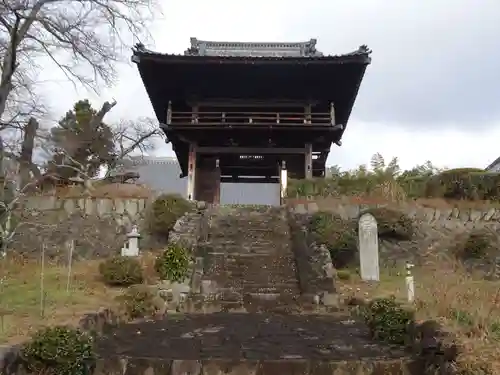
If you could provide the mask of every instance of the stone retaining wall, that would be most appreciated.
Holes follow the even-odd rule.
[[[297,214],[293,215],[289,215],[289,221],[291,232],[292,245],[298,270],[298,279],[302,295],[323,297],[323,299],[336,292],[334,282],[335,277],[330,254],[327,249],[314,243],[307,229],[307,222],[310,215],[304,215]]]
[[[33,196],[25,199],[24,206],[27,208],[35,211],[64,210],[67,214],[72,214],[79,211],[87,215],[96,215],[100,217],[110,215],[128,215],[131,219],[138,217],[140,213],[144,210],[148,202],[148,198],[87,198],[83,197],[77,198],[59,198],[55,196]]]
[[[371,361],[367,360],[337,361],[303,360],[293,358],[278,360],[248,360],[214,359],[201,361],[193,360],[171,360],[146,358],[142,359],[116,357],[103,359],[98,362],[94,375],[126,374],[143,375],[273,375],[303,374],[308,375],[336,374],[341,375],[375,375],[403,373],[410,375],[425,375],[420,364],[411,360],[383,360]]]
[[[409,217],[417,221],[437,227],[452,228],[465,227],[470,228],[482,223],[500,227],[500,208],[493,207],[482,209],[461,208],[457,207],[451,208],[441,208],[425,207],[409,203],[391,204],[357,204],[349,202],[326,200],[316,200],[312,201],[290,202],[289,205],[294,212],[301,214],[312,214],[320,210],[324,210],[337,213],[342,217],[346,219],[353,219],[358,217],[361,211],[369,208],[390,206],[399,209]]]
[[[292,200],[288,202],[289,210],[295,215],[307,217],[320,210],[336,213],[345,219],[356,219],[364,209],[379,207],[388,207],[399,210],[413,220],[415,232],[411,240],[405,241],[394,241],[380,240],[380,257],[385,266],[399,266],[408,260],[415,262],[425,261],[425,255],[432,254],[444,254],[449,255],[449,250],[455,247],[458,240],[469,233],[474,229],[483,229],[491,233],[494,243],[500,243],[500,208],[494,207],[487,207],[479,209],[454,207],[444,208],[425,207],[411,202],[404,202],[396,204],[362,204],[353,202],[346,199],[316,199],[311,201],[303,200]],[[500,252],[489,259],[483,259],[474,263],[474,267],[478,267],[489,274],[500,269]]]

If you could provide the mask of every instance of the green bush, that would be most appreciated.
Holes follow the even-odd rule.
[[[336,273],[337,278],[340,280],[350,280],[352,275],[350,271],[348,270],[337,270]]]
[[[77,329],[63,326],[56,326],[42,329],[35,333],[31,340],[22,346],[21,351],[21,357],[25,363],[28,371],[35,374],[62,375],[88,375],[95,362],[96,357],[93,339],[90,335]]]
[[[490,255],[490,251],[493,250],[494,236],[491,232],[487,231],[488,230],[475,229],[463,240],[458,240],[454,252],[455,256],[460,260],[469,260],[486,258]]]
[[[189,268],[190,258],[189,251],[179,244],[171,244],[156,258],[154,267],[159,277],[163,280],[168,280],[174,282],[182,282],[187,277]]]
[[[131,257],[115,256],[107,259],[99,265],[99,271],[104,283],[110,286],[127,286],[135,284],[139,284],[143,282],[143,271],[141,265],[137,259]]]
[[[369,213],[373,215],[377,221],[378,233],[379,238],[383,239],[404,240],[408,240],[413,236],[414,228],[412,220],[401,211],[385,207],[377,208],[366,210],[361,214]]]
[[[453,169],[445,171],[429,179],[425,190],[426,196],[433,197],[461,200],[498,200],[500,197],[500,174],[493,172],[487,172],[483,170],[475,168],[462,168],[458,169]]]
[[[120,309],[125,316],[130,319],[135,319],[153,316],[158,311],[162,308],[163,301],[154,288],[147,285],[142,284],[138,285],[134,285],[129,287],[123,295],[116,297],[119,303]]]
[[[327,247],[331,255],[332,263],[335,268],[344,268],[354,263],[357,258],[357,239],[356,226],[354,222],[342,219],[340,216],[332,213],[319,211],[313,215],[309,223],[309,228],[316,242]]]
[[[168,238],[168,235],[173,228],[177,220],[192,208],[191,203],[179,195],[173,194],[165,194],[158,197],[151,205],[148,217],[148,225],[150,233],[164,238]]]
[[[415,324],[414,312],[404,307],[396,301],[394,297],[389,298],[380,298],[372,300],[363,310],[363,315],[373,338],[384,342],[401,345],[407,344],[410,336],[410,330]]]

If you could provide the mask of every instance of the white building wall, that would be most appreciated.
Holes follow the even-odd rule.
[[[179,178],[181,171],[176,159],[172,157],[142,157],[133,159],[131,163],[127,162],[125,168],[128,170],[134,170],[138,172],[140,176],[138,182],[147,185],[152,189],[159,193],[176,193],[186,197],[187,191],[187,178]],[[221,186],[221,204],[249,204],[280,205],[280,184],[264,183],[245,184],[241,183],[223,183]]]

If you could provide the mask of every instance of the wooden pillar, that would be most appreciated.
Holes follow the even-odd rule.
[[[202,201],[213,204],[220,204],[220,180],[221,180],[219,163],[217,158],[204,155],[198,155],[199,157],[196,169],[195,198],[198,201]]]
[[[166,121],[167,125],[171,124],[172,120],[172,105],[171,101],[168,101],[167,112],[167,116]]]
[[[220,161],[218,157],[215,161],[215,167],[214,174],[216,179],[214,182],[215,186],[213,198],[213,203],[216,204],[220,204],[220,180],[221,178]]]
[[[286,162],[282,161],[280,169],[280,198],[281,204],[284,204],[284,201],[286,197],[287,187],[287,179],[288,179],[287,175]]]
[[[330,105],[330,113],[331,125],[336,125],[335,112],[335,107],[333,102],[331,102]]]
[[[188,166],[187,197],[188,200],[195,200],[195,188],[196,162],[197,157],[196,152],[196,144],[192,143],[189,146],[188,162]]]
[[[199,106],[197,104],[192,106],[192,122],[193,124],[197,124],[198,123],[199,113]]]
[[[312,144],[309,143],[305,145],[305,178],[308,179],[312,179],[313,176],[312,171]]]
[[[307,104],[304,109],[305,111],[305,116],[304,123],[307,124],[311,124],[312,120],[311,116],[312,114],[311,104]]]
[[[312,144],[308,143],[305,146],[305,178],[308,179],[312,179]],[[305,124],[310,126],[312,121],[311,116],[311,105],[309,102],[305,107]]]

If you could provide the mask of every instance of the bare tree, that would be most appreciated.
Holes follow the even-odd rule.
[[[125,120],[114,126],[113,127],[113,138],[116,150],[114,158],[107,163],[106,179],[110,175],[123,160],[132,154],[137,153],[143,154],[156,149],[156,142],[163,138],[164,134],[161,130],[157,121],[151,118],[144,117],[136,120]]]
[[[97,90],[101,83],[111,84],[116,76],[115,64],[122,58],[121,50],[125,43],[125,38],[130,36],[139,37],[147,31],[148,22],[157,8],[153,0],[0,0],[0,53],[4,56],[1,61],[0,92],[0,119],[5,120],[4,115],[8,106],[8,101],[14,99],[16,87],[23,87],[18,83],[33,81],[34,73],[40,71],[40,62],[49,61],[61,70],[69,80]]]

